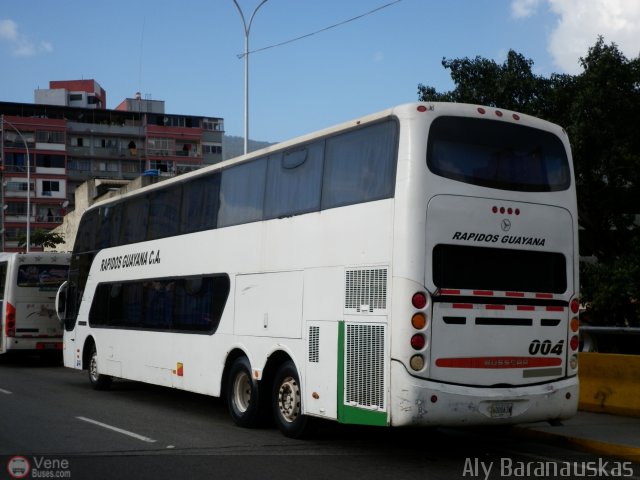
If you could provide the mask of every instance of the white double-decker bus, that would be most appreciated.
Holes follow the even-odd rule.
[[[162,182],[95,205],[84,213],[76,239],[68,283],[59,292],[59,310],[65,322],[64,365],[87,370],[94,388],[107,388],[113,376],[216,396],[225,396],[234,422],[249,428],[271,414],[284,435],[301,437],[314,417],[346,423],[394,426],[500,424],[562,419],[572,416],[577,409],[578,274],[576,194],[568,139],[561,127],[522,114],[465,104],[415,103],[393,108]]]

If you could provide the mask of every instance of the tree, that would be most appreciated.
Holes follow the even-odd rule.
[[[632,290],[625,289],[619,294],[625,297],[612,302],[617,305],[639,301],[640,250],[634,245],[640,231],[635,218],[640,212],[640,136],[638,129],[640,114],[640,58],[628,60],[614,44],[606,45],[603,38],[599,37],[586,56],[580,59],[583,71],[580,75],[553,74],[546,78],[532,73],[533,61],[511,50],[502,66],[485,58],[442,59],[442,65],[450,71],[455,87],[452,91],[439,93],[433,87],[418,85],[419,99],[425,101],[450,101],[480,104],[514,110],[543,118],[563,126],[569,134],[575,167],[578,198],[581,255],[595,255],[599,264],[583,268],[583,280],[603,282],[602,275],[615,269],[618,280],[625,277]],[[594,297],[599,285],[583,284],[583,291]]]
[[[56,248],[60,244],[65,242],[63,235],[54,232],[37,229],[30,234],[30,241],[31,245],[44,247],[45,248]],[[26,246],[26,234],[21,234],[18,239],[18,246],[22,248]]]

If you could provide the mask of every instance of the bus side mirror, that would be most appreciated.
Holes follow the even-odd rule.
[[[66,280],[65,282],[61,284],[57,292],[55,302],[55,311],[60,323],[64,325],[64,323],[66,316],[67,291],[68,283]]]

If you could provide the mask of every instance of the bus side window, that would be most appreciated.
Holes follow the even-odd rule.
[[[397,153],[397,133],[398,127],[396,121],[387,121],[351,131],[328,139],[326,143],[324,174],[322,194],[322,209],[325,209],[388,198],[394,196],[395,180],[395,169]]]
[[[125,245],[127,244],[141,242],[146,240],[147,227],[149,212],[147,196],[142,196],[133,199],[125,204],[121,225],[120,236],[120,244]]]
[[[181,217],[180,233],[191,233],[216,228],[217,222],[217,216],[219,205],[220,180],[221,176],[217,171],[216,173],[197,178],[184,184],[182,196]]]
[[[282,217],[317,211],[320,207],[324,142],[318,142],[295,149],[275,154],[269,156],[267,173],[265,207],[265,219]]]
[[[96,220],[97,226],[97,233],[94,240],[95,246],[94,248],[107,248],[118,245],[118,235],[123,207],[122,203],[100,207],[97,211],[97,216]]]
[[[218,226],[222,227],[247,223],[262,220],[267,159],[261,157],[260,159],[228,168],[222,172],[220,195],[220,204],[218,214]]]
[[[179,233],[182,190],[182,185],[178,185],[166,189],[162,189],[150,194],[147,239],[150,240],[174,236]]]

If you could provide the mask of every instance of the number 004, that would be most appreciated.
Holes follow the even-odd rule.
[[[529,346],[529,354],[534,355],[540,354],[543,355],[555,354],[556,355],[561,355],[563,350],[564,340],[561,340],[553,346],[551,340],[546,340],[542,341],[535,339],[537,340],[533,340]]]

